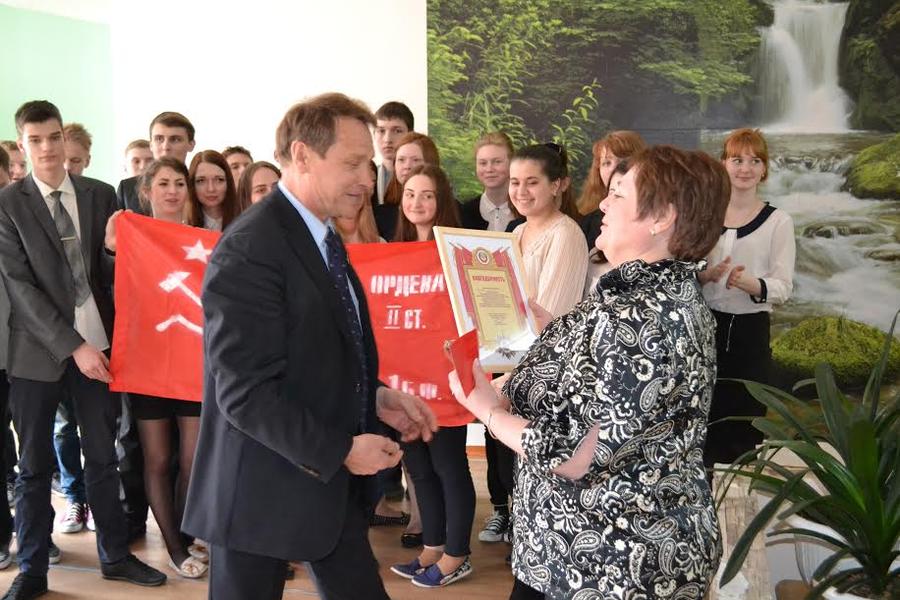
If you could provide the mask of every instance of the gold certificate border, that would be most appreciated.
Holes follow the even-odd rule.
[[[525,281],[524,261],[513,234],[509,233],[446,227],[435,226],[433,230],[456,323],[458,334],[462,335],[477,327],[477,323],[470,319],[465,310],[465,303],[459,285],[465,285],[464,281],[457,282],[457,267],[448,236],[452,236],[454,242],[462,245],[471,251],[480,246],[495,247],[497,241],[502,241],[501,247],[509,250],[514,266],[517,283],[522,298],[525,303],[525,323],[533,335],[537,336],[537,327],[532,313],[527,304],[529,296],[523,286]],[[510,370],[515,367],[515,361],[507,364],[494,366],[495,371]],[[491,241],[485,245],[486,239]]]

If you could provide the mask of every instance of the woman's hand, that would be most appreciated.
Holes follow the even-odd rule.
[[[743,291],[754,297],[758,297],[761,292],[761,287],[759,279],[746,272],[744,265],[739,265],[734,267],[729,274],[726,283],[726,289],[730,289],[734,287]]]
[[[533,298],[528,298],[528,304],[535,318],[536,324],[538,328],[538,333],[540,333],[554,317],[551,313],[538,304]]]
[[[713,267],[709,267],[698,274],[698,278],[701,284],[712,282],[718,282],[730,267],[731,258],[730,255]]]
[[[116,220],[119,215],[125,211],[121,209],[114,212],[108,219],[105,229],[105,247],[111,252],[115,253],[117,241],[116,238]]]
[[[509,401],[494,389],[481,367],[480,362],[476,359],[473,363],[473,374],[476,385],[468,395],[464,394],[459,378],[455,370],[449,373],[448,380],[450,388],[456,400],[480,420],[486,423],[491,411],[496,408],[506,410],[509,406]]]

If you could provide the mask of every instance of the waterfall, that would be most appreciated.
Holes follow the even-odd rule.
[[[785,0],[774,3],[774,24],[762,31],[761,66],[762,114],[765,130],[802,133],[835,133],[849,131],[848,118],[851,111],[849,98],[838,84],[838,50],[848,4],[792,0]]]

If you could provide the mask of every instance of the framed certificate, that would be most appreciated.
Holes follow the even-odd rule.
[[[537,336],[534,317],[528,305],[523,262],[513,235],[507,233],[440,227],[434,227],[435,237],[459,335],[477,328],[479,344],[479,357],[485,370],[491,372],[509,372],[520,360]]]

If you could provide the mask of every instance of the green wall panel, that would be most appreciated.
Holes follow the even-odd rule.
[[[81,121],[93,136],[92,161],[85,175],[105,180],[115,185],[121,174],[121,165],[115,161],[116,154],[113,148],[113,117],[112,74],[109,26],[0,5],[0,34],[4,47],[3,67],[0,71],[0,139],[15,139],[14,113],[23,102],[34,99],[48,99],[58,106],[65,121]]]

